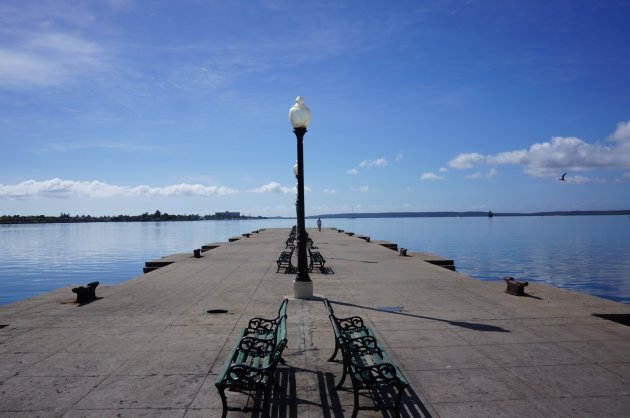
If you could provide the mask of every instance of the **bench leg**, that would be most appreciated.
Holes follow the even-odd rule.
[[[227,399],[224,392],[225,388],[221,386],[217,385],[216,385],[218,392],[219,392],[222,403],[223,410],[221,418],[225,418],[227,416],[228,408]]]
[[[344,365],[341,378],[339,382],[334,388],[338,390],[342,388],[346,378],[347,374],[345,363]]]
[[[354,405],[352,414],[352,418],[356,418],[358,413],[359,407],[359,393],[358,388],[353,388],[354,390]]]
[[[328,360],[330,362],[334,361],[337,354],[339,350],[339,346],[337,341],[335,339],[335,346],[334,351],[332,355]]]

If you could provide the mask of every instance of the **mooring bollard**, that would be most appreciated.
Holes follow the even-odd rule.
[[[87,286],[80,286],[72,289],[72,293],[73,292],[77,294],[77,298],[76,303],[85,303],[90,302],[97,299],[95,293],[95,289],[99,284],[98,280],[87,284]]]
[[[193,252],[195,258],[200,258],[201,256],[201,249],[194,249]]]
[[[513,278],[514,277],[506,276],[502,279],[504,279],[507,285],[506,293],[518,296],[523,296],[525,295],[524,291],[524,287],[528,286],[528,282],[524,281],[520,281]]]
[[[400,256],[407,256],[407,249],[405,248],[400,248],[399,253]]]

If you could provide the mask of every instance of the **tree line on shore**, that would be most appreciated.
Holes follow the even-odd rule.
[[[257,219],[265,219],[262,217],[257,217],[241,216],[237,218],[227,218],[219,213],[214,215],[206,215],[190,214],[186,215],[176,214],[170,214],[157,210],[153,213],[146,212],[139,215],[92,216],[90,215],[78,215],[72,216],[67,213],[62,213],[58,216],[34,215],[22,216],[24,215],[0,215],[0,224],[22,224],[45,223],[78,223],[101,222],[145,222],[168,221],[186,221],[209,220]]]

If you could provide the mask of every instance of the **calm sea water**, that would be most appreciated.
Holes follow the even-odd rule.
[[[529,281],[537,281],[630,304],[630,218],[623,216],[578,217],[413,218],[391,219],[323,219],[324,227],[335,227],[380,239],[388,240],[412,251],[424,251],[454,259],[458,271],[482,280],[497,280],[506,275]],[[56,288],[98,280],[103,284],[117,284],[141,274],[145,261],[174,253],[189,252],[207,242],[226,241],[230,237],[261,228],[288,227],[294,224],[294,220],[256,220],[252,221],[224,221],[15,225],[0,225],[0,305],[27,298]],[[315,227],[315,220],[307,220],[307,227]],[[317,242],[316,232],[312,238]]]

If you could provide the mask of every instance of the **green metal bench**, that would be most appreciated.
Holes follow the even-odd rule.
[[[347,376],[351,377],[354,397],[354,405],[352,417],[356,417],[359,410],[372,409],[381,409],[377,406],[359,406],[359,392],[366,390],[370,393],[377,391],[395,390],[395,400],[393,405],[387,406],[383,409],[393,409],[396,415],[400,417],[400,405],[403,393],[409,384],[406,378],[384,350],[370,329],[364,325],[361,317],[354,317],[339,319],[333,313],[329,301],[325,299],[324,302],[329,312],[329,317],[335,334],[336,346],[331,360],[335,357],[337,350],[341,350],[343,361],[343,374],[335,389],[341,389]]]
[[[285,273],[292,273],[295,269],[291,262],[294,250],[293,248],[289,251],[283,251],[277,259],[276,262],[278,266],[276,272],[277,273],[282,269],[284,269]]]
[[[248,327],[241,332],[241,337],[231,351],[223,368],[217,377],[215,383],[221,399],[223,408],[222,418],[226,417],[228,411],[245,411],[248,409],[228,406],[225,390],[262,394],[263,404],[261,410],[263,416],[268,416],[272,385],[279,387],[274,376],[278,364],[281,360],[283,351],[287,342],[286,319],[286,307],[288,300],[284,299],[279,311],[279,318],[272,320],[257,318],[252,319]],[[251,327],[252,324],[265,324],[261,328]]]
[[[277,317],[269,319],[260,317],[255,317],[249,320],[247,327],[242,330],[239,336],[239,340],[247,336],[268,340],[276,337],[276,330],[282,319],[287,316],[288,299],[284,298],[278,310]]]
[[[311,271],[315,268],[313,267],[318,267],[320,270],[324,268],[326,260],[324,258],[318,251],[312,251],[311,248],[308,248],[308,252],[310,257],[309,268],[309,272],[313,272]]]
[[[328,313],[332,325],[335,332],[335,346],[334,351],[328,361],[334,361],[340,351],[340,347],[338,338],[338,334],[347,338],[356,338],[369,335],[373,336],[374,335],[370,329],[365,325],[362,318],[358,316],[353,316],[345,318],[337,318],[331,305],[327,298],[323,300],[323,301]]]

